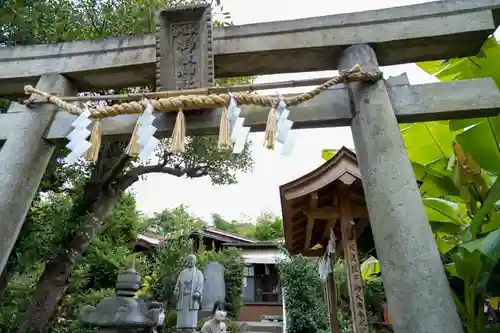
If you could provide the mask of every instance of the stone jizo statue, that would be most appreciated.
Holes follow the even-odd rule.
[[[196,257],[193,253],[187,256],[187,266],[179,275],[174,291],[174,295],[177,302],[177,323],[176,328],[182,330],[193,330],[196,328],[198,319],[198,312],[201,308],[201,303],[203,292],[204,278],[202,272],[196,268]]]

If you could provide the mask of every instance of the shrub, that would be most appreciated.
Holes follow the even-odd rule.
[[[325,300],[322,282],[319,278],[317,266],[315,261],[299,255],[288,258],[280,263],[279,268],[280,276],[284,291],[284,299],[286,307],[287,333],[325,333],[329,331],[328,309]]]

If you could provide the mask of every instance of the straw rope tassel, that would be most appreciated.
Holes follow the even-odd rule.
[[[138,120],[135,125],[131,138],[125,152],[128,155],[132,157],[136,157],[139,155],[140,151],[140,145],[138,139],[138,132],[140,125]]]
[[[271,107],[280,102],[274,97],[244,92],[235,93],[232,97],[227,93],[211,93],[209,89],[205,89],[201,91],[186,90],[184,96],[182,91],[168,92],[163,92],[158,96],[156,92],[154,97],[160,98],[150,100],[155,110],[161,112],[172,111],[180,109],[192,110],[221,108],[228,105],[229,101],[234,98],[238,105],[255,105],[265,107]],[[358,64],[351,69],[346,71],[341,71],[339,76],[334,77],[308,92],[285,99],[284,101],[287,106],[295,106],[310,100],[331,87],[337,84],[342,83],[362,81],[363,82],[373,82],[382,79],[382,73],[378,71],[370,72],[363,72]],[[125,114],[139,114],[143,112],[144,107],[143,103],[133,101],[101,107],[89,109],[91,113],[91,118],[95,119],[118,116]],[[45,100],[29,100],[25,102],[28,106],[33,103],[51,103],[73,115],[79,115],[84,111],[76,105],[48,93],[27,85],[25,88],[25,94],[35,94],[44,97]],[[103,99],[115,99],[116,97],[128,99],[134,99],[140,97],[136,94],[126,94],[115,96],[99,96]],[[252,85],[248,86],[239,86],[238,90],[244,89],[257,90],[258,85]],[[90,100],[89,96],[81,96],[71,99],[81,101]],[[141,98],[145,98],[146,94],[140,94]],[[230,89],[227,86],[225,90]]]
[[[268,149],[274,149],[277,129],[277,126],[276,111],[274,107],[270,110],[268,117],[267,123],[265,131],[265,137],[264,146]]]
[[[231,141],[230,136],[231,138],[230,127],[230,122],[228,116],[228,109],[226,106],[223,110],[221,117],[220,124],[218,143],[218,149],[221,150],[226,150],[230,148],[231,146]]]
[[[89,162],[96,162],[98,158],[99,153],[101,144],[101,121],[102,120],[98,119],[94,121],[93,127],[91,133],[90,140],[91,146],[89,150],[88,149],[85,155],[85,159]]]
[[[172,139],[171,146],[172,152],[177,153],[183,153],[185,148],[186,129],[185,118],[184,114],[182,109],[179,109],[177,115],[176,120],[171,139]]]

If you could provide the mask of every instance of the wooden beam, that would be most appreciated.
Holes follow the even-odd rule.
[[[327,220],[327,223],[322,235],[321,239],[324,241],[329,239],[330,234],[330,230],[334,227],[337,221],[337,219],[332,218]],[[334,194],[332,200],[332,206],[337,206],[338,204],[338,195]]]
[[[315,217],[309,215],[307,218],[306,234],[304,246],[304,250],[308,250],[312,247],[311,241],[314,228]],[[318,192],[314,192],[310,194],[310,195],[309,209],[313,210],[316,209],[318,201]]]
[[[213,29],[213,47],[216,77],[229,77],[336,69],[342,51],[349,45],[366,43],[372,45],[382,66],[421,61],[453,58],[475,55],[486,38],[496,29],[500,0],[454,1],[439,1],[415,5],[286,21],[261,23]],[[156,52],[155,35],[139,35],[92,41],[82,41],[54,44],[0,48],[0,96],[22,94],[24,85],[34,85],[42,74],[57,72],[64,74],[82,91],[88,89],[105,89],[144,86],[155,83]]]
[[[335,227],[335,225],[338,220],[336,219],[328,219],[321,238],[323,242],[324,241],[327,241],[329,238],[330,234],[330,230]]]
[[[397,119],[400,123],[452,119],[460,119],[493,116],[500,114],[500,94],[493,80],[489,78],[481,79],[447,82],[442,82],[420,85],[402,85],[390,83],[398,80],[387,80],[389,96],[394,106]],[[352,113],[348,90],[342,85],[338,85],[306,103],[290,108],[290,119],[294,122],[293,129],[344,126],[348,126],[352,118]],[[205,135],[218,133],[222,109],[211,111],[198,111],[194,114],[186,111],[186,127],[189,135]],[[102,133],[109,140],[128,140],[139,115],[123,115],[118,117],[107,118],[102,121]],[[242,115],[245,119],[245,126],[250,126],[252,131],[263,131],[266,125],[269,109],[255,106],[243,107]],[[58,112],[46,138],[52,140],[63,139],[69,134],[74,117],[65,112]],[[154,125],[158,128],[157,137],[166,137],[170,135],[175,122],[175,113],[156,113]],[[4,128],[9,131],[9,121],[0,121],[0,134]],[[17,110],[21,112],[26,109],[19,104]],[[0,115],[5,118],[9,115]]]
[[[356,237],[356,229],[352,222],[352,216],[350,199],[349,194],[349,188],[342,185],[339,197],[339,203],[341,211],[341,216],[340,220],[342,236],[342,242],[344,250],[344,255],[348,278],[349,295],[350,301],[350,306],[353,324],[353,331],[357,333],[369,333],[367,313],[364,298],[363,286],[360,269],[360,265]]]
[[[331,333],[341,333],[338,320],[337,313],[337,301],[336,288],[333,273],[329,273],[327,280],[325,284],[325,295],[329,311],[329,317]]]
[[[340,218],[341,215],[339,206],[322,206],[324,207],[314,208],[315,209],[310,208],[304,211],[304,214],[309,218],[322,219],[326,219],[328,220],[333,219]],[[352,206],[352,213],[354,218],[365,218],[369,215],[365,206]]]

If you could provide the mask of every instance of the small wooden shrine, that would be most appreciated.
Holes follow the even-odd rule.
[[[355,153],[343,146],[335,156],[313,171],[280,187],[280,191],[286,247],[290,255],[301,254],[307,256],[319,257],[324,256],[329,243],[333,241],[336,245],[331,264],[340,256],[344,256],[347,269],[350,305],[355,333],[369,333],[368,324],[358,252],[357,239],[369,225],[369,221],[358,164]],[[333,275],[329,273],[326,281],[327,295],[332,333],[340,332],[336,311],[336,299]],[[334,237],[330,235],[333,230]]]

